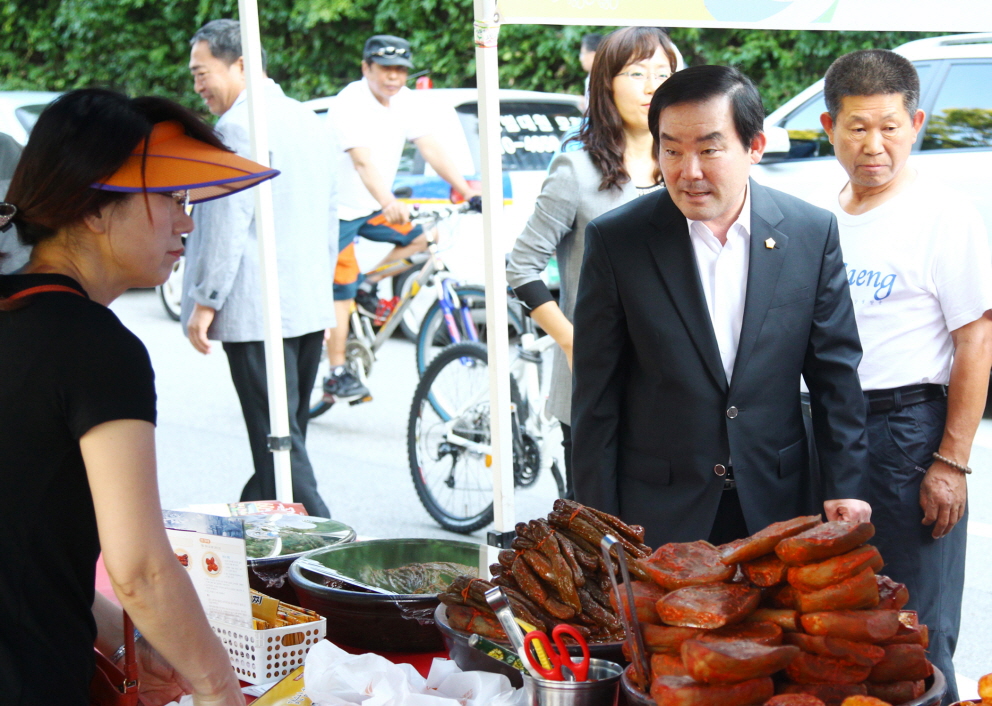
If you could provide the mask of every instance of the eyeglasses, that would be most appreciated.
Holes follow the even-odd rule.
[[[408,49],[394,46],[387,46],[366,54],[366,58],[375,56],[384,57],[397,55],[396,56],[406,57],[410,53]]]
[[[617,74],[617,76],[626,76],[631,80],[637,82],[643,82],[648,79],[649,75],[647,72],[641,71],[628,71]],[[672,75],[669,73],[652,73],[650,77],[657,81],[663,82]]]
[[[179,205],[183,208],[184,211],[187,211],[189,207],[189,202],[190,194],[189,190],[178,190],[170,193],[171,198]]]

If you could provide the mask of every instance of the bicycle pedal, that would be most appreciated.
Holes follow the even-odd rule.
[[[373,398],[371,395],[366,395],[366,396],[359,398],[354,399],[349,401],[349,405],[352,406],[367,402],[371,402]]]

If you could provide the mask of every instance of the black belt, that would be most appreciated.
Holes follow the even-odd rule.
[[[947,386],[935,384],[920,384],[884,390],[875,390],[864,392],[869,414],[875,414],[893,411],[899,412],[905,407],[929,401],[946,398],[947,394]]]
[[[723,477],[724,479],[724,483],[723,490],[727,490],[736,488],[736,481],[733,474],[733,465],[725,465],[726,473]]]

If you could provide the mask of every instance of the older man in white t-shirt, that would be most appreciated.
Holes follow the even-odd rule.
[[[340,400],[371,400],[368,389],[344,366],[351,306],[357,295],[360,306],[370,309],[367,313],[383,320],[389,313],[379,306],[372,276],[360,295],[361,277],[353,245],[358,236],[395,245],[380,264],[407,257],[426,248],[426,238],[419,226],[411,226],[409,205],[397,199],[391,190],[406,141],[411,141],[434,170],[466,198],[476,195],[431,133],[430,114],[414,92],[405,86],[409,71],[413,66],[410,44],[397,36],[377,35],[367,40],[363,52],[362,71],[364,79],[349,84],[337,95],[330,110],[331,121],[340,150],[338,212],[340,220],[339,255],[334,281],[334,295],[338,326],[332,330],[327,345],[332,374],[324,381],[324,393]]]
[[[949,685],[944,704],[958,701],[952,661],[960,622],[967,526],[967,474],[972,443],[985,405],[992,355],[992,260],[982,219],[966,198],[926,178],[906,162],[926,116],[917,107],[920,81],[910,61],[888,50],[869,50],[850,53],[835,61],[826,75],[825,95],[828,110],[820,119],[849,178],[834,206],[864,355],[858,371],[868,406],[868,434],[871,465],[870,490],[876,543],[886,564],[885,573],[909,587],[908,608],[918,610],[920,621],[929,627],[931,661],[944,672]]]

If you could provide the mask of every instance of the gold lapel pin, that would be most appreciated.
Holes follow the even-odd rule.
[[[769,249],[774,249],[776,242],[773,238],[769,238],[764,241],[765,248]]]

